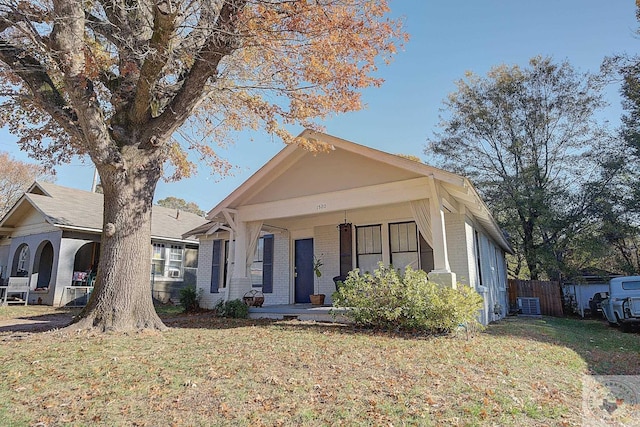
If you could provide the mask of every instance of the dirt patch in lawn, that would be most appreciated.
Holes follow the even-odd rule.
[[[61,328],[67,326],[79,311],[78,309],[58,309],[46,306],[30,306],[22,307],[11,306],[9,307],[0,307],[0,336],[5,338],[13,336],[16,337],[21,337],[28,333],[36,333],[49,331]]]

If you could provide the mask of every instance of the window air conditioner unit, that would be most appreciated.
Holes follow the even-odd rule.
[[[170,270],[169,273],[169,277],[173,278],[177,278],[180,277],[180,271],[178,270]]]

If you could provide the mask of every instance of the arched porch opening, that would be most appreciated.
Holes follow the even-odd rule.
[[[29,271],[30,255],[30,251],[29,247],[26,243],[22,243],[16,250],[14,254],[11,270],[11,277],[28,277]]]
[[[99,258],[100,248],[99,242],[89,242],[80,247],[75,254],[73,272],[82,272],[87,273],[87,276],[95,276]]]
[[[49,288],[53,269],[54,251],[53,244],[47,240],[40,243],[35,255],[33,275],[37,277],[35,285],[35,289],[39,289],[44,290]]]

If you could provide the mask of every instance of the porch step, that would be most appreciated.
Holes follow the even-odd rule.
[[[349,319],[340,314],[345,309],[336,309],[331,306],[314,306],[310,304],[295,304],[291,305],[275,305],[259,307],[249,307],[249,318],[254,319],[261,319],[259,318],[290,320],[313,321],[324,322],[349,323]],[[337,313],[336,316],[329,311]]]

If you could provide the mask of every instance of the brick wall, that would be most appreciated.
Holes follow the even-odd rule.
[[[290,257],[290,246],[289,233],[284,232],[274,234],[274,254],[273,277],[273,292],[265,294],[265,304],[269,305],[278,304],[289,304],[291,301],[289,296],[290,292],[290,276],[291,272]]]
[[[200,305],[201,307],[210,309],[214,307],[217,302],[223,297],[223,293],[210,293],[211,275],[211,270],[213,250],[213,239],[207,239],[201,238],[198,254],[198,268],[196,284],[198,291],[201,292]]]
[[[340,272],[339,243],[339,231],[336,225],[328,225],[330,226],[314,227],[314,252],[316,257],[322,259],[323,265],[321,268],[322,275],[318,282],[319,293],[323,293],[326,295],[325,304],[329,304],[332,302],[331,297],[332,293],[335,292],[335,285],[333,281],[333,276],[338,276]]]
[[[458,214],[445,214],[445,222],[447,241],[447,252],[451,271],[455,273],[457,282],[465,284],[470,284],[470,274],[468,252],[467,246],[468,244],[466,229],[465,216]]]

